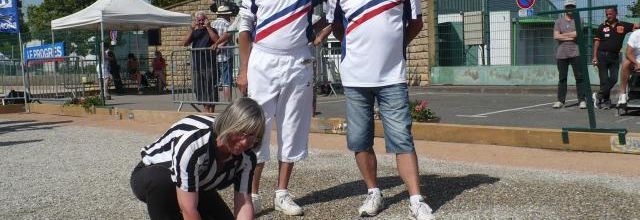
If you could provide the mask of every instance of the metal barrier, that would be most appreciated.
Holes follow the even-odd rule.
[[[319,71],[316,77],[316,86],[321,89],[320,93],[337,96],[337,94],[341,91],[342,87],[340,75],[341,48],[331,48],[321,47],[320,50],[319,57],[317,57]]]
[[[179,104],[178,110],[179,112],[184,104],[191,104],[196,110],[200,111],[196,104],[209,105],[226,105],[230,104],[234,89],[233,88],[237,74],[237,49],[236,45],[230,47],[221,47],[216,50],[205,48],[192,48],[172,51],[170,58],[167,79],[172,92],[172,102]],[[226,70],[226,74],[222,72]]]
[[[27,61],[25,65],[25,87],[32,101],[64,101],[78,97],[87,96],[87,93],[94,93],[99,94],[100,90],[100,82],[98,76],[98,62],[95,60],[85,60],[83,57],[71,56],[66,57],[39,59],[32,59]]]
[[[5,60],[0,60],[0,94],[1,104],[4,105],[8,104],[21,103],[25,101],[24,92],[24,84],[23,77],[21,69],[20,60],[12,59]]]

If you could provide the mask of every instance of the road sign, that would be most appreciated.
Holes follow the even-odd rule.
[[[531,8],[535,4],[536,0],[516,0],[517,3],[519,7],[523,9],[527,9]]]
[[[529,8],[525,9],[523,8],[518,11],[518,16],[521,17],[529,17],[534,15],[534,11],[533,8]]]

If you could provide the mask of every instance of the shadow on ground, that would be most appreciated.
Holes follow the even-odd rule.
[[[39,130],[43,130],[56,128],[58,124],[62,124],[74,122],[70,120],[65,121],[46,122],[24,121],[3,121],[1,125],[10,125],[8,126],[4,126],[0,127],[0,134],[4,134],[12,132],[24,131]]]
[[[22,144],[29,143],[40,142],[44,140],[42,139],[36,139],[36,140],[18,141],[0,141],[0,147],[7,147],[9,146]]]
[[[492,184],[497,182],[501,179],[480,174],[471,174],[464,176],[455,176],[455,177],[435,175],[421,175],[420,177],[422,194],[426,196],[427,203],[435,211],[465,191],[486,184]],[[313,192],[295,200],[301,206],[317,203],[323,203],[363,195],[365,184],[363,180],[359,180],[342,184]],[[400,186],[404,184],[402,180],[399,176],[378,177],[379,188],[383,190]],[[384,202],[385,206],[383,210],[396,203],[406,200],[410,197],[405,189],[402,193],[390,196],[384,196]],[[260,214],[263,215],[272,212],[273,208],[263,210]]]

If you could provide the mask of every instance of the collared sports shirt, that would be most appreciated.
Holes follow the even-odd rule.
[[[344,28],[344,37],[342,41],[342,60],[340,64],[341,79],[344,86],[355,87],[378,87],[406,82],[405,53],[406,45],[405,36],[407,22],[418,18],[421,14],[420,0],[329,0],[326,17],[329,23],[342,22]]]
[[[233,184],[236,192],[249,193],[251,189],[252,176],[257,161],[255,153],[249,150],[238,156],[233,156],[229,161],[224,161],[219,168],[216,159],[216,135],[213,131],[214,119],[207,116],[191,115],[177,122],[161,137],[155,142],[141,149],[142,162],[147,166],[159,164],[168,167],[171,172],[171,177],[176,186],[182,190],[190,192],[196,192],[202,190],[223,189]]]
[[[314,35],[311,23],[313,9],[319,2],[319,0],[242,0],[242,6],[240,10],[240,15],[243,21],[239,28],[240,32],[247,31],[251,31],[253,36],[253,42],[267,48],[282,50],[286,50],[303,47],[312,41]]]

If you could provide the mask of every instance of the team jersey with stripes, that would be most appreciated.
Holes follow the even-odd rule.
[[[319,0],[242,0],[242,6],[239,12],[243,18],[249,19],[254,23],[253,32],[253,42],[263,47],[280,50],[288,50],[303,47],[312,41],[314,35],[311,23],[313,9],[319,2]],[[242,29],[239,31],[248,31]]]
[[[408,21],[418,19],[421,14],[420,0],[328,0],[326,18],[329,23],[340,22],[344,25],[344,36],[342,40],[342,59],[340,63],[341,75],[341,80],[344,86],[353,87],[373,87],[384,86],[401,83],[406,83],[405,52],[406,47],[405,38],[405,30]]]
[[[222,189],[234,184],[234,189],[238,192],[247,193],[251,191],[251,182],[256,162],[256,156],[254,152],[249,150],[238,156],[233,156],[219,167],[216,161],[216,135],[213,129],[214,119],[207,116],[191,115],[177,122],[157,140],[153,143],[141,149],[142,162],[147,166],[156,164],[167,165],[171,172],[171,178],[178,188],[188,192],[196,192],[201,190]]]

